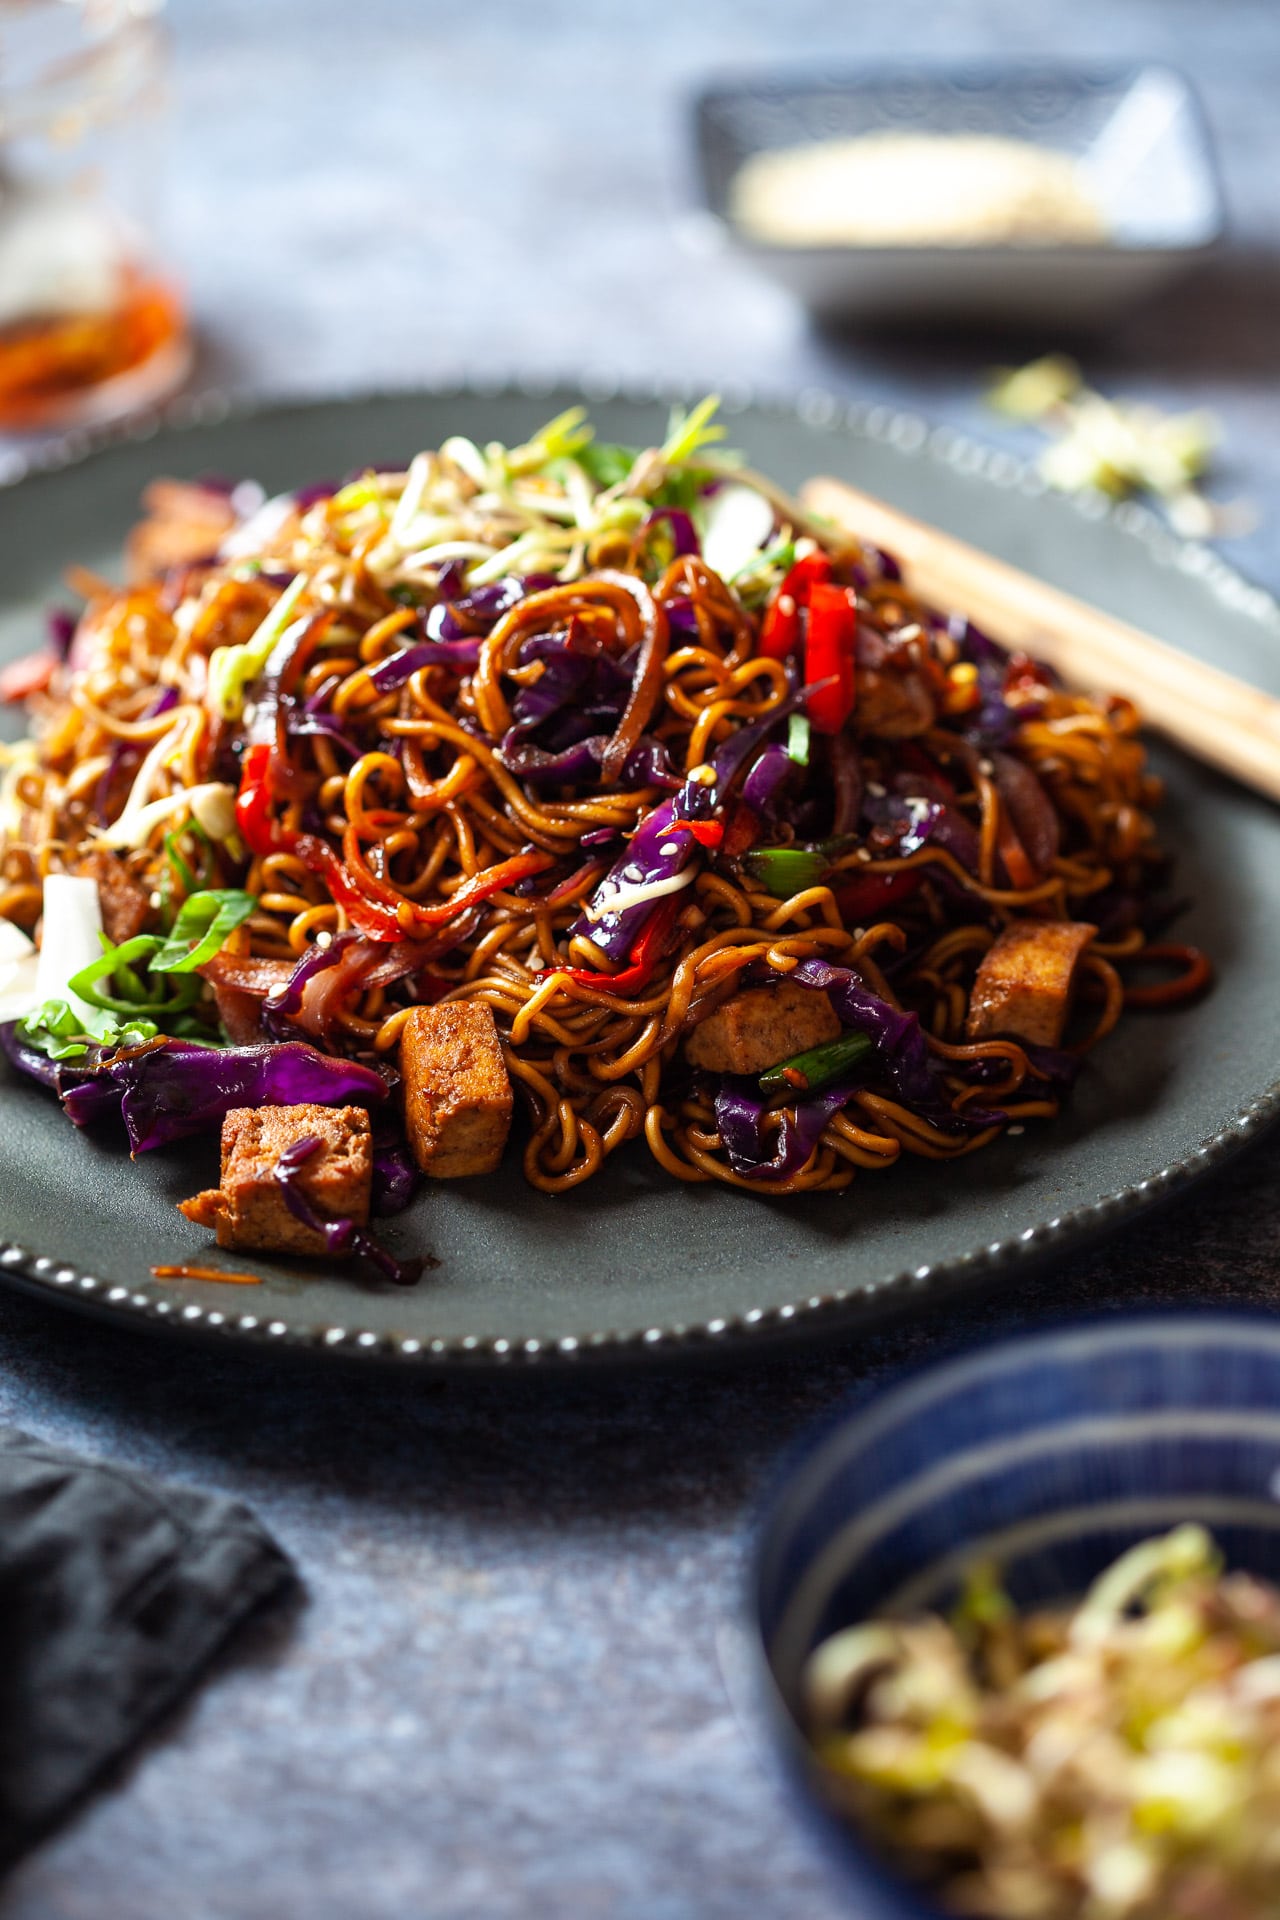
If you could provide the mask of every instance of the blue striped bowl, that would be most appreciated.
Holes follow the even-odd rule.
[[[936,1910],[883,1867],[855,1830],[827,1803],[798,1726],[799,1679],[807,1655],[831,1632],[871,1615],[947,1605],[965,1566],[977,1556],[998,1561],[1014,1598],[1024,1604],[1077,1595],[1125,1546],[1188,1519],[1210,1527],[1229,1561],[1280,1582],[1280,1320],[1251,1313],[1140,1313],[1072,1323],[949,1359],[870,1394],[802,1444],[768,1505],[752,1575],[750,1639],[759,1652],[759,1687],[790,1773],[857,1885],[861,1920],[933,1920]]]

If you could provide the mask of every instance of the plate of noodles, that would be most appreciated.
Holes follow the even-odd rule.
[[[199,1333],[429,1362],[662,1351],[826,1329],[1075,1244],[1194,1178],[1273,1116],[1280,1037],[1269,940],[1280,901],[1280,822],[1270,806],[1146,738],[1133,706],[1005,651],[958,609],[922,605],[890,556],[805,511],[804,480],[834,473],[1265,685],[1278,685],[1280,610],[1215,559],[1169,538],[1150,517],[1048,498],[1014,464],[900,417],[808,393],[801,407],[512,390],[382,395],[253,409],[205,399],[94,444],[57,446],[5,496],[0,793],[0,1274],[98,1311]]]

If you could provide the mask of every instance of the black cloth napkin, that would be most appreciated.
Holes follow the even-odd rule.
[[[146,1728],[190,1690],[202,1666],[256,1607],[296,1582],[291,1564],[246,1508],[228,1499],[154,1481],[147,1475],[76,1455],[12,1428],[0,1427],[0,1865],[7,1865],[48,1828],[110,1762],[122,1755]]]

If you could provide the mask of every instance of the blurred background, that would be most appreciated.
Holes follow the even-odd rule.
[[[865,334],[809,318],[799,301],[730,248],[701,208],[691,100],[719,77],[856,76],[881,67],[1028,60],[1043,66],[1169,62],[1199,89],[1222,181],[1229,235],[1211,265],[1096,336],[1080,353],[1090,383],[1164,406],[1211,406],[1223,427],[1215,486],[1255,507],[1256,530],[1224,550],[1271,585],[1280,585],[1267,528],[1280,508],[1280,478],[1262,452],[1280,437],[1276,309],[1280,286],[1280,15],[1270,0],[972,0],[942,8],[916,0],[893,5],[656,0],[642,11],[564,0],[533,9],[504,0],[464,9],[425,0],[367,0],[358,10],[329,0],[172,0],[165,14],[172,110],[166,145],[147,149],[142,172],[164,191],[164,251],[195,319],[193,384],[278,393],[431,382],[454,376],[580,376],[590,385],[665,379],[723,391],[820,387],[909,406],[987,438],[1033,448],[1036,435],[995,419],[982,398],[988,367],[1068,345],[1048,319],[1013,341],[947,332]],[[24,0],[2,0],[0,19],[10,22]]]

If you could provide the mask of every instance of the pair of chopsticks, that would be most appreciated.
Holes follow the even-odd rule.
[[[1199,759],[1280,802],[1280,700],[1248,684],[842,482],[825,478],[809,481],[801,496],[805,509],[892,553],[902,565],[910,587],[924,600],[943,609],[958,608],[1001,643],[1045,660],[1070,684],[1084,691],[1121,694],[1136,703],[1148,724]]]

